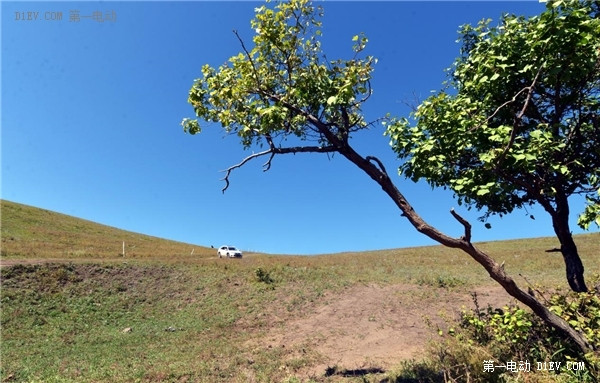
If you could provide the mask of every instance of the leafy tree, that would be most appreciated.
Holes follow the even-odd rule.
[[[585,195],[588,203],[578,222],[581,227],[587,229],[593,221],[600,226],[600,17],[600,2],[588,0],[562,0],[549,2],[546,12],[528,19],[509,15],[503,17],[499,26],[491,26],[490,20],[481,21],[478,26],[463,25],[461,55],[450,69],[446,88],[424,101],[413,114],[416,122],[413,127],[407,119],[391,121],[387,130],[393,148],[405,161],[400,168],[401,173],[414,180],[424,178],[433,186],[451,187],[460,201],[479,209],[488,208],[483,220],[491,214],[506,214],[538,202],[551,217],[554,230],[560,242],[570,288],[578,292],[588,291],[584,281],[584,269],[569,227],[569,197],[575,194]]]
[[[572,341],[584,352],[593,349],[587,340],[534,297],[519,287],[498,262],[471,244],[471,225],[452,209],[450,214],[464,226],[464,236],[456,238],[446,235],[430,225],[419,216],[392,181],[381,161],[375,156],[362,156],[351,145],[351,134],[379,122],[387,122],[398,128],[401,121],[387,117],[368,122],[363,115],[361,108],[371,95],[370,79],[376,59],[363,54],[368,40],[363,34],[354,36],[351,57],[347,59],[327,60],[322,53],[319,41],[322,9],[313,7],[309,0],[292,0],[279,3],[274,9],[264,6],[255,9],[256,14],[250,25],[256,33],[253,39],[254,46],[250,50],[235,30],[242,52],[230,58],[227,63],[217,68],[206,65],[202,67],[202,77],[196,80],[190,90],[188,99],[198,117],[206,121],[219,123],[227,133],[238,135],[244,148],[259,146],[265,150],[250,155],[226,170],[224,191],[228,188],[231,172],[257,157],[268,157],[264,167],[268,170],[275,155],[294,153],[338,153],[361,169],[380,186],[417,230],[444,245],[461,249],[482,265],[494,280],[501,284],[507,292],[528,306],[538,315]],[[181,122],[185,132],[196,134],[201,130],[198,120],[186,118]]]

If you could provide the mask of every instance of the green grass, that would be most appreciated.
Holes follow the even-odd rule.
[[[162,266],[155,264],[54,264],[15,266],[2,269],[2,380],[10,376],[16,381],[112,381],[175,381],[185,376],[200,381],[245,381],[247,376],[262,377],[261,382],[284,377],[278,362],[288,350],[270,349],[254,352],[244,343],[259,338],[278,318],[292,317],[322,294],[324,286],[306,286],[306,279],[297,275],[296,281],[274,282],[275,289],[256,279],[253,266],[239,262],[224,264],[216,261],[199,266]],[[295,361],[298,369],[310,360],[310,355]]]
[[[2,260],[31,259],[62,260],[54,263],[6,266],[1,268],[1,354],[0,381],[21,382],[237,382],[362,381],[371,377],[343,378],[338,375],[306,377],[298,375],[305,367],[317,364],[322,356],[300,346],[285,348],[263,346],[260,341],[270,329],[297,317],[322,303],[325,296],[336,297],[356,285],[417,284],[419,294],[434,296],[439,289],[450,289],[467,294],[469,287],[494,284],[481,267],[462,253],[439,246],[305,257],[249,254],[240,260],[218,260],[213,249],[135,234],[52,212],[2,201]],[[520,241],[491,242],[480,245],[499,261],[505,261],[507,270],[521,283],[517,273],[525,275],[531,282],[545,286],[566,285],[560,253],[544,253],[546,249],[557,247],[553,237]],[[575,237],[587,270],[600,271],[600,235],[596,233]],[[119,254],[122,239],[132,244],[131,255],[124,258]]]

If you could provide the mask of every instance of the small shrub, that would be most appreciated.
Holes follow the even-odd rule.
[[[398,383],[440,383],[444,382],[443,372],[439,370],[435,364],[428,361],[417,361],[412,360],[408,361],[403,361],[397,371],[393,371],[388,374],[388,381]]]
[[[582,355],[576,347],[568,342],[554,329],[550,328],[535,315],[517,306],[508,306],[501,308],[480,308],[474,294],[475,310],[463,310],[458,326],[453,326],[443,340],[434,344],[431,353],[434,363],[444,376],[444,381],[469,382],[507,382],[520,381],[519,375],[527,374],[527,381],[558,381],[566,383],[598,382],[600,375],[600,352],[598,351]],[[600,351],[600,297],[597,292],[582,293],[566,292],[551,294],[547,300],[550,309],[569,323],[573,328],[582,333],[593,347]],[[537,367],[537,363],[549,362],[560,363],[560,368],[556,371],[538,371]],[[574,362],[585,362],[585,369],[577,371],[567,367]],[[503,369],[493,368],[485,369],[484,364],[491,366],[490,361],[494,361],[494,365],[505,365]],[[511,369],[505,364],[511,361]]]
[[[273,284],[275,282],[273,278],[271,277],[270,272],[267,271],[259,267],[255,270],[255,274],[257,281],[269,285]]]
[[[439,275],[435,277],[421,277],[417,279],[416,283],[421,286],[428,286],[440,288],[451,288],[463,285],[466,283],[464,281],[458,278],[450,276]]]

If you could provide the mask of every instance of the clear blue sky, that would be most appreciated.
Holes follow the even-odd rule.
[[[124,229],[205,246],[231,244],[247,250],[292,254],[308,254],[427,245],[433,242],[415,231],[376,184],[338,155],[330,160],[325,155],[303,154],[276,157],[270,172],[262,173],[260,158],[233,173],[229,190],[222,195],[222,170],[246,157],[235,136],[226,138],[218,126],[207,126],[199,136],[185,135],[179,124],[183,117],[193,117],[192,107],[187,104],[188,91],[203,64],[219,65],[241,50],[232,30],[237,28],[250,46],[252,33],[249,22],[259,2],[198,2],[73,2],[2,2],[2,164],[1,198],[68,214]],[[374,94],[365,110],[370,120],[387,113],[408,116],[408,106],[441,86],[445,70],[458,54],[457,26],[487,18],[497,20],[503,12],[530,15],[540,13],[544,6],[536,1],[518,2],[324,2],[323,46],[329,59],[351,56],[352,36],[364,31],[369,38],[368,54],[379,58],[373,81]],[[491,231],[475,220],[479,213],[459,207],[449,191],[433,190],[424,183],[415,184],[397,177],[399,187],[423,218],[449,234],[459,236],[463,230],[447,212],[454,207],[474,224],[473,238],[477,241],[553,235],[550,222],[540,207],[529,210],[537,219],[532,221],[520,210],[509,217],[491,219]],[[355,136],[355,145],[362,154],[381,157],[389,171],[399,165],[379,127]],[[580,232],[574,223],[582,201],[573,201],[573,231]],[[94,12],[116,20],[93,21]],[[36,20],[27,20],[28,12],[38,12]],[[81,21],[69,21],[78,14]]]

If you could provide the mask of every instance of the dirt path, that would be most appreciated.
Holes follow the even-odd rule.
[[[341,294],[327,296],[324,303],[302,317],[282,323],[270,331],[263,341],[262,347],[283,347],[287,349],[308,349],[317,351],[323,358],[324,362],[305,371],[307,376],[321,376],[328,367],[337,367],[342,369],[353,370],[368,368],[380,368],[384,370],[397,365],[399,360],[420,359],[423,355],[428,339],[436,335],[437,326],[445,328],[445,323],[440,314],[449,318],[455,318],[462,306],[475,307],[468,292],[452,292],[442,289],[421,288],[415,285],[369,286],[362,285],[349,288]],[[476,288],[480,308],[489,304],[501,306],[509,303],[511,299],[500,287]]]
[[[355,285],[342,291],[328,293],[303,313],[292,318],[280,319],[268,330],[266,336],[247,345],[249,349],[284,348],[287,352],[281,353],[289,359],[297,358],[304,350],[318,355],[320,362],[300,372],[307,377],[322,376],[329,366],[344,370],[377,369],[387,370],[398,365],[401,360],[422,359],[428,340],[437,336],[437,328],[446,329],[446,324],[443,318],[456,319],[462,307],[474,308],[471,291],[477,292],[479,306],[483,308],[490,304],[496,307],[501,307],[511,302],[511,298],[500,286],[480,287],[473,290],[457,289],[458,290],[408,284],[382,285]],[[0,259],[0,267],[18,264],[37,264],[74,261],[62,259]]]

